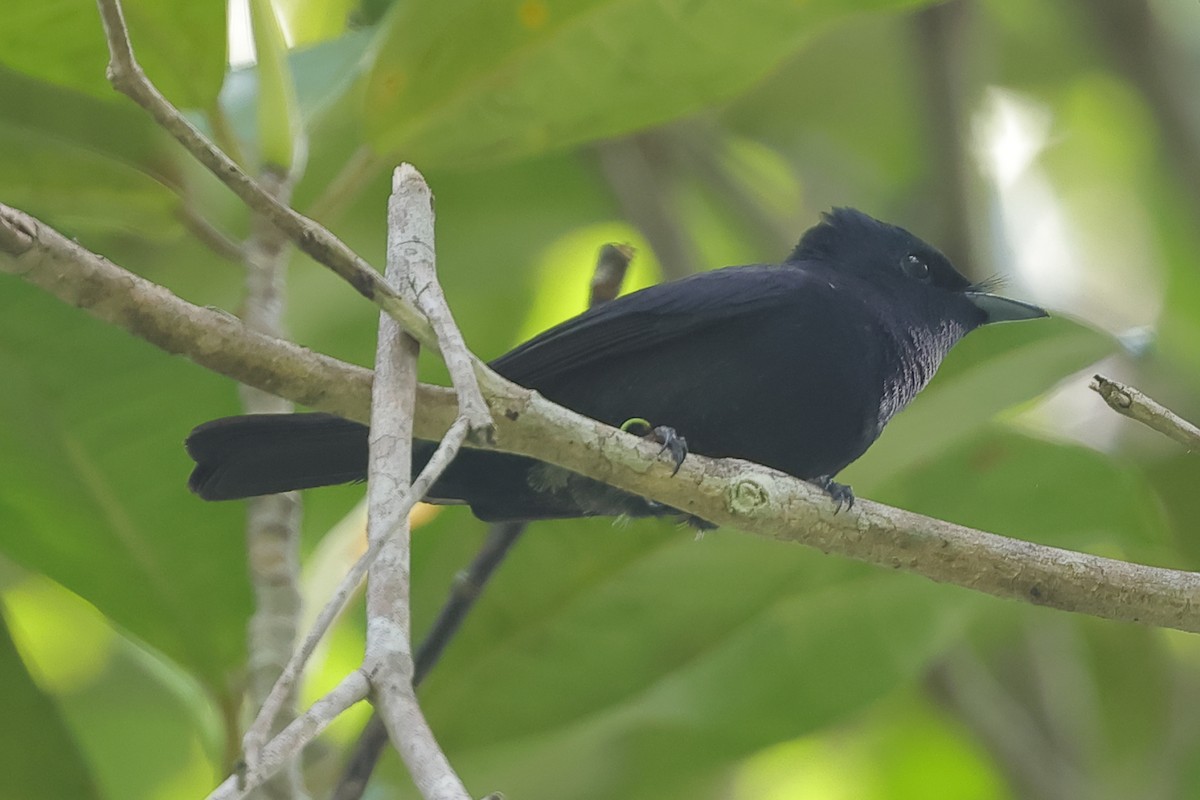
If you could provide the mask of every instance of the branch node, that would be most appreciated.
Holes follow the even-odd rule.
[[[727,491],[727,505],[730,512],[740,516],[753,517],[761,515],[771,507],[771,488],[758,479],[742,477],[731,484]]]

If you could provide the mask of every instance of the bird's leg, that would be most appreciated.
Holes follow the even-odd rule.
[[[814,479],[809,482],[822,489],[831,497],[835,504],[835,515],[845,507],[847,510],[853,507],[855,498],[852,488],[848,485],[835,482],[832,475],[824,475]]]
[[[667,426],[653,426],[646,419],[634,417],[621,424],[621,430],[640,436],[645,439],[663,445],[658,454],[669,452],[674,467],[672,475],[677,473],[688,452],[687,441],[672,428]]]

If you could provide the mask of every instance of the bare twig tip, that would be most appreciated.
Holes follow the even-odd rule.
[[[418,169],[412,164],[405,162],[396,167],[393,172],[392,191],[396,193],[404,192],[409,194],[418,193],[431,194],[428,184]]]
[[[1088,386],[1098,393],[1112,410],[1144,424],[1184,445],[1190,451],[1200,446],[1200,429],[1137,389],[1096,374]]]

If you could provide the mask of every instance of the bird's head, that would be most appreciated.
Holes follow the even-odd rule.
[[[887,285],[925,287],[961,297],[982,314],[975,325],[1046,317],[1047,313],[1038,306],[988,293],[992,282],[974,284],[961,274],[939,250],[903,228],[883,222],[853,208],[836,208],[823,215],[821,222],[807,231],[788,259],[788,263],[821,262],[831,264],[840,272],[853,272],[875,281],[885,280]]]

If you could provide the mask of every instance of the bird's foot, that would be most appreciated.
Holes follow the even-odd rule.
[[[688,448],[686,439],[678,434],[673,428],[666,426],[657,426],[645,438],[662,445],[659,453],[660,457],[664,452],[669,453],[673,466],[672,477],[678,472],[688,453]]]
[[[640,436],[644,439],[662,445],[659,453],[660,457],[664,452],[669,453],[674,467],[672,473],[672,477],[676,474],[688,453],[687,440],[672,428],[667,426],[653,426],[646,420],[642,418],[632,418],[621,424],[621,430]]]
[[[848,510],[854,506],[855,498],[852,488],[848,485],[835,482],[832,475],[823,475],[810,482],[822,489],[828,494],[835,504],[835,514],[844,508]]]

